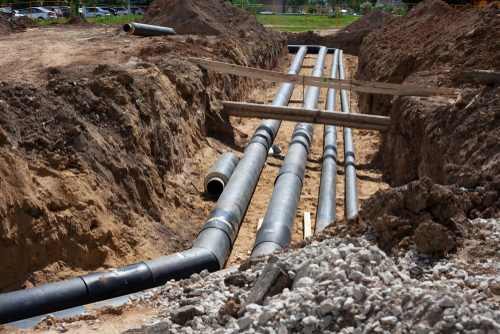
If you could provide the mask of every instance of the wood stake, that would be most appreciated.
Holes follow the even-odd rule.
[[[263,221],[263,219],[259,219],[258,222],[257,231],[261,228]]]
[[[303,223],[303,237],[304,239],[312,235],[311,230],[311,225],[310,212],[304,212]]]

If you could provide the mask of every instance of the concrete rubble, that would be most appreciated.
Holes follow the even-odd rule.
[[[443,258],[433,264],[429,255],[418,253],[416,246],[406,252],[402,250],[396,263],[373,243],[373,234],[357,238],[348,236],[344,238],[333,237],[320,242],[309,239],[309,244],[304,247],[248,261],[237,272],[208,274],[207,270],[179,282],[172,281],[140,297],[132,296],[127,303],[142,307],[149,304],[158,312],[140,327],[126,330],[121,333],[152,333],[168,331],[172,333],[297,333],[419,333],[500,333],[500,309],[497,296],[500,292],[500,262],[490,260],[474,263],[458,259]],[[493,231],[492,238],[498,238],[499,220],[475,219],[472,223]]]

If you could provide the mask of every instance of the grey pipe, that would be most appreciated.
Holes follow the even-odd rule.
[[[312,143],[314,124],[306,123],[298,123],[296,126],[282,166],[275,181],[275,186],[260,229],[259,228],[251,255],[252,257],[272,253],[275,249],[282,248],[291,242],[293,228],[303,183],[307,161],[307,157]],[[305,95],[303,107],[315,109],[317,108],[321,88],[317,87],[309,86]],[[323,47],[318,54],[312,76],[317,77],[323,77],[324,65],[328,48]]]
[[[157,26],[144,24],[136,23],[131,22],[124,25],[123,29],[127,34],[147,37],[150,36],[157,36],[176,35],[175,31],[171,28]]]
[[[322,47],[324,46],[311,46],[307,45],[308,53],[311,54],[318,54]],[[288,46],[289,53],[295,53],[303,46],[299,45],[288,45],[287,48]],[[332,48],[328,48],[328,54],[333,54],[337,49]]]
[[[119,268],[112,272],[100,272],[82,276],[72,279],[0,295],[0,324],[11,322],[107,299],[165,284],[170,279],[182,279],[206,269],[211,272],[220,270],[224,265],[244,214],[247,208],[265,162],[269,148],[275,137],[281,122],[274,120],[263,120],[259,126],[246,149],[240,162],[228,183],[197,238],[193,248],[183,252]],[[294,88],[293,84],[283,82],[272,104],[286,106]],[[307,50],[304,46],[296,55],[288,74],[298,74]]]
[[[234,153],[230,152],[226,152],[219,156],[219,157],[207,175],[204,181],[205,191],[210,195],[214,197],[219,197],[234,171],[239,161],[239,159]]]
[[[347,218],[350,218],[357,214],[359,210],[356,169],[353,139],[353,133],[351,128],[344,127],[344,141],[345,163],[345,213]],[[341,90],[342,111],[345,113],[349,113],[349,103],[347,97],[347,90]],[[339,54],[339,75],[340,79],[344,79],[343,54],[342,49]]]
[[[193,247],[212,247],[211,251],[216,255],[222,268],[227,258],[231,246],[235,239],[244,215],[254,191],[266,159],[270,147],[282,122],[278,120],[263,120],[252,137],[236,169],[212,211],[209,215]],[[271,105],[286,106],[293,92],[294,84],[284,83],[283,82]],[[308,49],[304,46],[297,54],[287,74],[298,74],[303,60]],[[223,245],[214,243],[213,234],[226,234]]]
[[[337,133],[336,126],[324,125],[324,148],[322,170],[319,196],[316,219],[315,233],[319,233],[326,227],[336,220],[336,194],[337,172]],[[326,107],[326,111],[335,111],[336,95],[336,89],[328,89]],[[336,48],[333,58],[330,78],[337,79],[338,66],[339,50]]]

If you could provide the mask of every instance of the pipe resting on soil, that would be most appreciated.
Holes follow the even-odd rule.
[[[72,279],[0,295],[0,324],[3,324],[116,297],[162,285],[171,279],[179,280],[206,269],[210,272],[219,271],[224,265],[256,186],[270,147],[282,121],[270,120],[263,120],[255,132],[234,172],[235,177],[230,179],[217,203],[207,219],[192,249],[156,259],[126,266],[105,272],[99,272],[77,277]],[[286,106],[292,94],[294,84],[282,83],[272,105]],[[307,47],[302,47],[297,54],[287,74],[298,74],[307,51]]]
[[[315,233],[319,233],[330,224],[335,221],[336,215],[336,194],[337,172],[337,133],[336,126],[324,125],[324,148],[322,170],[320,188],[317,211]],[[335,111],[336,95],[336,89],[329,89],[327,94],[326,111]],[[336,79],[337,75],[338,69],[339,50],[336,48],[333,58],[330,78]]]
[[[128,23],[123,26],[123,29],[127,34],[147,37],[150,36],[159,36],[176,35],[175,31],[171,28],[169,28],[144,24],[136,23]]]
[[[289,146],[286,155],[275,182],[275,186],[261,226],[257,233],[253,249],[251,255],[253,257],[272,253],[276,249],[282,248],[291,243],[292,233],[303,183],[307,161],[307,157],[311,146],[313,136],[314,124],[308,123],[297,123]],[[309,86],[304,99],[303,108],[317,109],[321,87]],[[318,54],[312,76],[317,77],[323,77],[324,67],[327,51],[327,47],[322,47]]]
[[[214,197],[219,197],[223,191],[235,169],[239,161],[239,158],[235,154],[230,152],[226,152],[219,156],[216,162],[207,175],[204,181],[205,191],[210,195]]]
[[[357,186],[357,180],[354,149],[352,128],[344,127],[344,141],[345,163],[345,213],[347,218],[350,218],[357,214],[359,210],[359,206]],[[341,90],[341,101],[343,113],[349,113],[349,103],[346,90]],[[339,75],[340,79],[344,79],[343,52],[344,51],[340,50],[339,57]]]

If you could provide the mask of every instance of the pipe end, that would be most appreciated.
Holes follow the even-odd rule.
[[[127,34],[132,35],[134,33],[135,29],[135,27],[133,23],[128,23],[123,26],[123,29]]]
[[[205,188],[208,194],[213,197],[219,197],[222,193],[224,189],[226,183],[220,178],[216,177],[212,177],[206,184]]]

